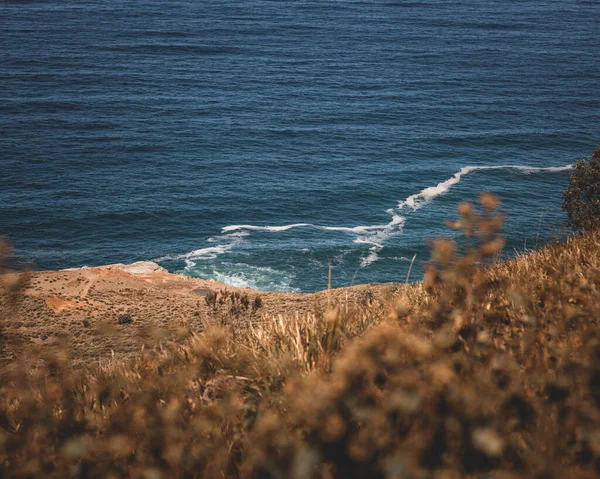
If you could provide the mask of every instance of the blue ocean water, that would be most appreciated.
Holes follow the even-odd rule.
[[[441,0],[416,1],[287,0],[60,1],[0,1],[0,235],[10,238],[20,255],[43,270],[154,259],[172,271],[260,289],[310,291],[326,288],[328,263],[333,267],[333,285],[404,280],[414,253],[419,265],[428,258],[426,239],[448,233],[442,221],[453,217],[458,202],[485,190],[500,194],[507,217],[508,251],[534,246],[564,232],[566,217],[560,210],[561,195],[569,179],[564,166],[589,155],[600,140],[600,4],[596,1],[558,0],[509,1]]]

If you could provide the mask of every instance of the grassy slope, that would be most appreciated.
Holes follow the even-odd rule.
[[[148,345],[160,342],[160,347],[146,347],[132,363],[115,362],[86,370],[74,369],[63,349],[31,351],[24,362],[15,361],[3,371],[0,384],[0,475],[15,477],[30,475],[168,477],[478,477],[493,470],[504,477],[596,477],[600,472],[600,344],[597,331],[600,317],[600,233],[579,236],[484,270],[476,266],[496,252],[499,246],[490,223],[480,219],[475,231],[481,247],[460,256],[451,242],[439,242],[434,249],[435,267],[428,271],[425,282],[387,291],[387,298],[365,296],[359,301],[346,301],[343,294],[332,297],[322,311],[265,315],[262,320],[209,326],[203,333],[170,340],[148,337]],[[38,368],[26,378],[22,370],[33,363]]]
[[[382,302],[400,285],[364,285],[313,294],[271,293],[229,287],[219,283],[162,272],[149,274],[130,274],[116,268],[106,267],[63,271],[31,272],[25,287],[10,309],[0,303],[0,316],[11,317],[4,325],[5,345],[0,355],[0,365],[15,358],[27,344],[47,348],[53,344],[68,341],[73,361],[82,365],[109,360],[126,361],[138,356],[142,344],[155,344],[154,337],[147,338],[149,330],[161,329],[164,338],[175,338],[202,331],[214,324],[242,327],[250,323],[270,322],[271,318],[279,316],[322,316],[330,301],[347,305],[362,305],[381,310]],[[16,280],[18,275],[4,276],[4,281]]]

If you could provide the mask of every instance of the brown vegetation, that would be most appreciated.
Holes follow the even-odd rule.
[[[146,332],[136,359],[75,367],[67,346],[29,348],[26,354],[6,364],[0,374],[0,477],[398,477],[513,477],[596,477],[600,472],[600,343],[597,332],[600,315],[600,232],[579,236],[504,263],[492,262],[502,247],[496,199],[485,194],[479,213],[471,204],[460,205],[460,219],[449,225],[463,233],[460,241],[436,241],[432,261],[423,284],[389,287],[385,302],[367,289],[354,292],[349,302],[343,292],[323,292],[312,308],[278,314],[250,297],[210,293],[202,303],[207,312],[223,307],[217,318],[233,317],[229,320],[206,321],[202,333],[183,329],[178,336],[158,328]],[[21,285],[12,277],[4,277],[2,322],[10,321],[9,312],[18,307]],[[136,318],[118,328],[138,327]]]
[[[588,231],[600,228],[600,146],[598,146],[593,153],[589,160],[580,160],[574,166],[574,170],[569,177],[569,187],[563,195],[563,202],[562,209],[567,212],[571,226]]]

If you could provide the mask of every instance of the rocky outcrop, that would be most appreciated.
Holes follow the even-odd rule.
[[[130,264],[126,265],[121,263],[108,265],[104,266],[104,268],[112,268],[119,269],[132,274],[140,274],[163,273],[167,273],[167,270],[156,263],[149,261],[140,261]]]

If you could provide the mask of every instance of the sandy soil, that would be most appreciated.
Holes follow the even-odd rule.
[[[171,274],[154,263],[144,262],[131,265],[111,265],[102,267],[31,273],[27,286],[13,307],[5,300],[0,304],[0,314],[5,324],[4,336],[0,339],[5,345],[2,361],[13,359],[27,342],[43,347],[65,341],[70,343],[77,362],[103,361],[107,358],[126,359],[136,354],[142,346],[156,340],[156,330],[161,331],[161,337],[172,340],[190,331],[200,332],[210,324],[239,323],[241,327],[251,321],[265,321],[279,315],[315,313],[320,314],[326,309],[328,302],[343,304],[356,303],[365,304],[385,297],[402,286],[391,284],[363,285],[309,294],[262,292],[231,287],[212,281]],[[9,283],[14,280],[14,275],[5,275],[0,282]]]

